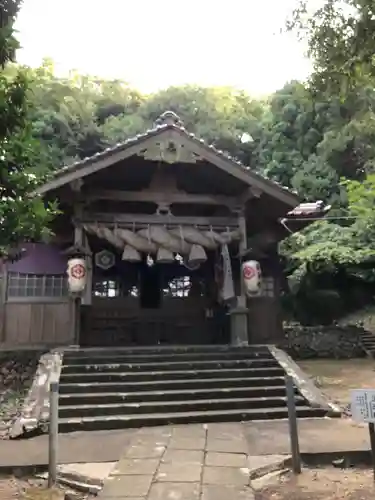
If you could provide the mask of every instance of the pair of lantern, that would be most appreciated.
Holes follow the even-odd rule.
[[[82,293],[85,289],[87,282],[87,266],[86,259],[81,257],[72,257],[68,262],[67,270],[69,291],[72,293]],[[262,274],[259,262],[252,260],[242,263],[242,277],[245,289],[247,295],[251,296],[256,295],[260,292],[262,281]],[[203,255],[197,255],[194,256],[199,258],[199,260],[204,260]]]

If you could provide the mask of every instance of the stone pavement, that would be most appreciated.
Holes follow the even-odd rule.
[[[327,418],[319,419],[298,419],[298,432],[301,452],[305,454],[317,454],[341,452],[363,451],[370,450],[369,433],[367,424],[357,423],[348,418],[335,418],[331,419]],[[287,420],[270,420],[268,421],[255,421],[243,423],[245,433],[251,453],[255,455],[284,454],[289,453],[290,449],[288,422]]]
[[[299,430],[300,448],[302,453],[319,453],[347,451],[365,451],[370,449],[367,425],[357,424],[349,419],[324,419],[299,419],[298,424]],[[59,441],[58,460],[60,464],[102,462],[110,462],[117,461],[132,438],[139,431],[132,429],[121,430],[78,432],[59,435]],[[288,424],[287,420],[273,420],[269,421],[261,421],[243,422],[242,427],[248,442],[252,455],[289,454],[290,450]],[[18,467],[48,464],[48,435],[19,440],[0,440],[0,468],[5,467]]]
[[[235,423],[211,424],[175,426],[153,428],[145,428],[136,430],[127,448],[99,494],[99,500],[253,500],[254,496],[250,484],[251,467],[260,465],[249,459],[248,447],[243,430],[243,425]],[[266,460],[261,460],[264,465]]]
[[[58,464],[81,463],[104,462],[116,462],[129,441],[134,431],[131,429],[124,429],[120,430],[81,432],[77,432],[65,434],[59,434],[58,449]],[[46,466],[48,463],[48,435],[42,435],[33,438],[16,440],[0,440],[0,470],[3,468],[31,466]]]

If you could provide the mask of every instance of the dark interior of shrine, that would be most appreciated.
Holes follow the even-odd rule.
[[[122,260],[121,254],[107,242],[90,236],[90,247],[94,255],[108,254],[113,260],[110,267],[105,270],[94,256],[93,265],[92,304],[82,307],[81,345],[148,344],[170,343],[175,344],[204,344],[229,342],[229,319],[226,306],[219,299],[219,279],[216,264],[218,258],[217,251],[208,252],[206,261],[198,266],[190,266],[177,256],[173,262],[158,262],[156,256],[142,255],[139,262],[129,262]],[[234,258],[232,267],[235,280],[239,273],[239,260]]]

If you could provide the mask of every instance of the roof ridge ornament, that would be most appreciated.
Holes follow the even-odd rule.
[[[174,112],[170,110],[168,110],[163,113],[156,119],[155,124],[156,126],[167,125],[172,125],[180,127],[183,127],[183,122],[179,116]]]

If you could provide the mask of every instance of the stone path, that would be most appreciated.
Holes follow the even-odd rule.
[[[80,463],[103,462],[116,462],[120,457],[122,452],[129,442],[133,434],[133,429],[124,429],[120,430],[83,432],[77,432],[66,434],[60,434],[58,444],[58,464]],[[0,471],[4,472],[4,469],[31,466],[48,466],[48,435],[41,435],[30,439],[10,440],[0,440]]]
[[[300,419],[298,423],[301,452],[307,454],[358,451],[368,451],[370,448],[367,425],[357,424],[349,419],[325,419]],[[137,431],[132,429],[121,430],[77,432],[59,435],[59,448],[58,459],[60,464],[100,462],[108,462],[117,461],[130,441]],[[253,455],[290,454],[288,422],[284,420],[273,420],[271,421],[256,421],[243,423],[242,428],[247,438],[249,447]],[[5,468],[48,464],[48,436],[44,435],[28,439],[18,440],[0,440],[0,471]]]
[[[212,424],[136,429],[129,445],[98,496],[102,500],[250,500],[255,499],[250,484],[251,459],[248,455],[248,447],[242,424]]]

